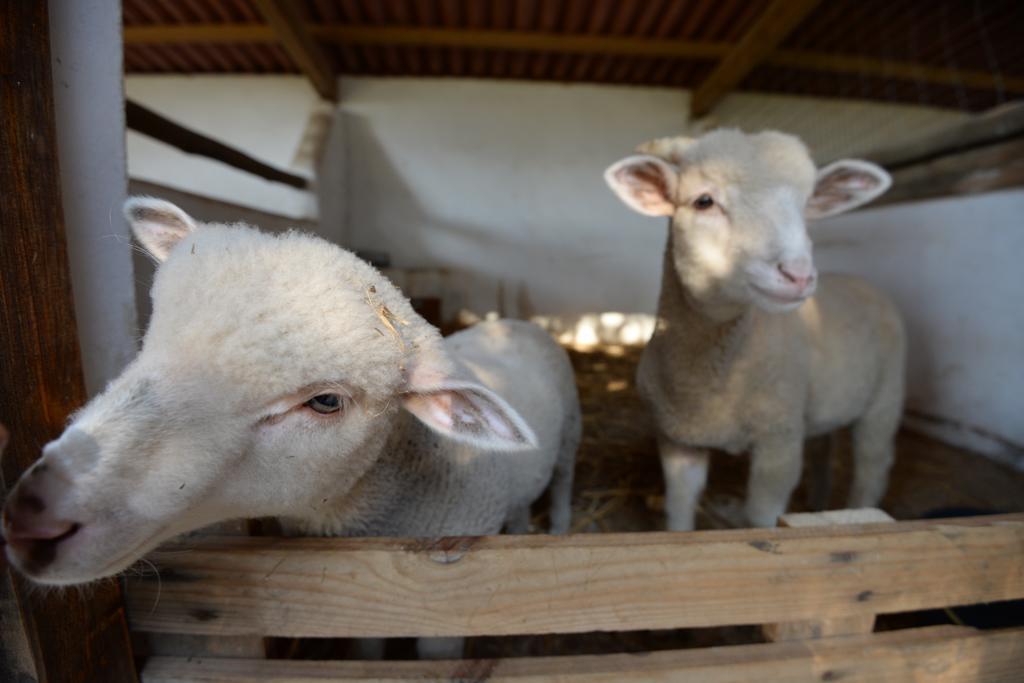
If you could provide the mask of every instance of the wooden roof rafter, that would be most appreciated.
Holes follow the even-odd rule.
[[[568,35],[540,32],[326,24],[309,24],[306,31],[313,39],[333,44],[375,47],[389,46],[467,48],[591,55],[641,56],[712,61],[727,58],[732,46],[723,42],[588,35]],[[878,77],[981,88],[992,88],[999,84],[1011,93],[1024,93],[1024,79],[975,70],[935,68],[909,62],[841,55],[805,50],[781,49],[770,52],[759,64],[835,74],[861,74]],[[275,43],[276,35],[270,27],[262,24],[183,24],[169,25],[127,26],[124,31],[125,44],[131,46],[157,46],[195,44],[221,45]]]
[[[311,82],[322,98],[331,101],[337,101],[338,96],[337,78],[333,64],[316,39],[313,38],[296,4],[290,0],[252,0],[290,57]]]
[[[1024,46],[1015,30],[1024,20],[1024,6],[1016,0],[989,0],[982,6],[939,0],[929,10],[917,0],[888,0],[882,14],[858,0],[752,0],[739,4],[710,0],[659,0],[648,3],[594,3],[590,0],[513,0],[500,4],[474,2],[464,5],[437,0],[191,0],[180,7],[148,0],[124,0],[126,71],[141,73],[306,73],[320,92],[329,94],[336,75],[397,76],[463,76],[659,86],[690,89],[699,114],[734,90],[872,100],[979,112],[1024,96]],[[262,20],[270,10],[273,25]]]
[[[740,40],[718,64],[713,72],[695,89],[691,101],[691,113],[695,118],[709,113],[722,98],[735,88],[787,38],[818,4],[819,0],[774,0],[761,14]]]

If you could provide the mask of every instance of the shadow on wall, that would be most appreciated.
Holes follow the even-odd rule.
[[[1020,362],[1020,349],[1024,347],[1024,310],[1020,305],[1020,254],[1024,252],[1024,234],[1019,229],[1024,192],[1011,190],[966,197],[955,197],[870,208],[824,221],[812,229],[816,260],[821,271],[854,273],[872,281],[895,299],[905,318],[908,337],[907,382],[907,424],[940,440],[991,456],[1024,470],[1024,430],[1022,426],[1024,367]]]

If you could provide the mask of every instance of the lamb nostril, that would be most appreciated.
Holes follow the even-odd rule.
[[[13,508],[15,512],[22,513],[40,514],[46,510],[46,506],[42,499],[33,494],[24,494],[15,498],[13,502]]]
[[[776,268],[786,281],[794,284],[801,288],[806,288],[814,281],[816,273],[812,267],[808,267],[798,264],[794,271],[789,269],[786,264],[780,262]]]
[[[783,276],[785,280],[789,282],[796,283],[804,279],[800,277],[795,275],[786,269],[785,265],[780,262],[777,266],[779,273]]]

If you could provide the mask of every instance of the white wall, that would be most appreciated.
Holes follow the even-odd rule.
[[[640,218],[621,206],[602,185],[601,170],[642,140],[686,130],[687,93],[668,89],[457,80],[395,79],[342,79],[343,95],[324,162],[339,188],[322,207],[322,222],[339,226],[350,247],[386,250],[399,267],[443,267],[462,277],[466,305],[480,312],[497,308],[509,315],[654,310],[665,231],[663,222]],[[1022,281],[1016,261],[1024,252],[1019,216],[1024,214],[1023,193],[1010,193],[886,208],[836,219],[817,228],[818,256],[824,268],[860,272],[894,293],[907,316],[912,341],[909,408],[929,417],[917,421],[930,432],[986,452],[1023,462],[1024,428],[1020,350],[1024,348],[1024,308],[1018,304]],[[881,104],[760,95],[734,95],[723,101],[711,123],[755,130],[775,126],[800,134],[822,162],[925,134],[964,118],[960,113]]]
[[[893,295],[904,313],[909,334],[907,407],[914,425],[949,441],[995,456],[1024,468],[1024,270],[1020,265],[1024,254],[1024,189],[886,207],[829,219],[812,229],[819,268],[864,275]]]
[[[620,89],[586,86],[538,86],[534,84],[400,79],[343,79],[343,104],[334,125],[338,141],[327,154],[345,158],[347,183],[342,216],[323,215],[324,222],[344,221],[351,246],[387,250],[397,266],[450,266],[465,276],[466,306],[481,312],[503,305],[510,314],[644,309],[656,296],[657,279],[651,277],[651,257],[663,243],[661,228],[627,216],[604,188],[601,171],[619,153],[630,149],[637,141],[680,128],[685,123],[686,97],[682,92],[665,89]]]
[[[236,148],[270,165],[302,175],[311,172],[303,152],[304,136],[320,105],[318,97],[305,78],[286,76],[131,76],[124,79],[127,97],[182,125]],[[313,193],[266,180],[204,157],[190,155],[130,130],[127,135],[128,167],[130,177],[282,215],[300,218],[317,216],[317,201]]]
[[[86,388],[90,395],[99,391],[135,356],[137,330],[129,230],[120,212],[126,195],[123,91],[121,79],[122,57],[120,2],[116,0],[83,0],[79,2],[51,2],[49,7],[52,68],[62,196],[72,283]]]

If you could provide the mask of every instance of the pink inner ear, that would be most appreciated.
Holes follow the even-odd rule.
[[[882,184],[882,180],[873,174],[856,168],[839,167],[819,178],[815,186],[814,191],[807,204],[808,210],[814,217],[818,217],[837,214],[865,203],[871,199]]]
[[[618,173],[620,181],[629,186],[638,199],[646,203],[663,202],[668,195],[668,189],[666,180],[658,168],[653,164],[649,162],[642,164],[638,164],[624,168]]]
[[[164,253],[168,252],[188,234],[184,231],[155,227],[152,230],[151,235],[154,245]]]
[[[447,394],[434,394],[426,397],[426,405],[431,417],[438,425],[448,429],[452,428],[454,424],[452,405],[452,397]]]
[[[435,389],[405,394],[403,400],[406,409],[431,428],[454,439],[485,448],[499,450],[517,450],[536,447],[537,443],[536,435],[511,406],[505,405],[503,399],[481,386],[458,382],[450,382]]]
[[[861,171],[841,169],[830,174],[820,183],[830,186],[834,186],[843,188],[847,191],[866,190],[873,189],[879,185],[879,180],[875,176]]]
[[[451,390],[428,394],[423,398],[430,418],[436,427],[464,434],[482,434],[488,432],[502,439],[518,440],[523,439],[503,415],[500,409],[492,404],[486,398],[471,391]]]

